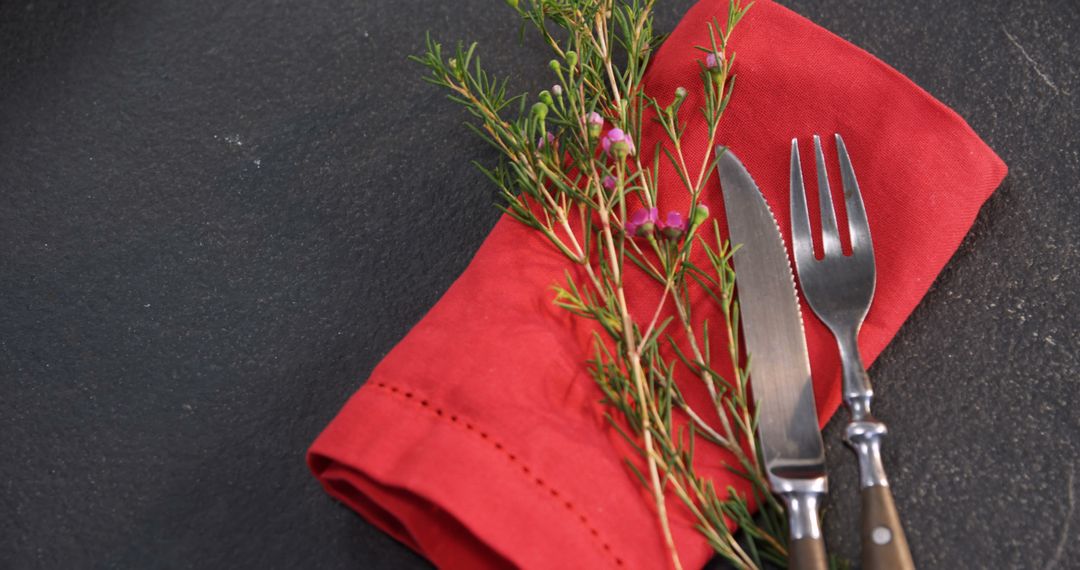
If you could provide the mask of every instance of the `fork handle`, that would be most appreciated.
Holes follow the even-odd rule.
[[[861,520],[862,567],[866,570],[914,570],[914,565],[906,538],[883,466],[880,452],[881,440],[887,431],[884,424],[869,416],[862,420],[853,420],[848,424],[845,434],[845,440],[855,451],[859,463],[862,511]]]
[[[848,335],[838,335],[843,370],[845,402],[853,417],[845,429],[844,439],[855,452],[858,459],[862,505],[861,525],[862,551],[862,562],[864,570],[914,570],[913,560],[888,482],[881,456],[881,442],[887,431],[886,426],[871,414],[873,392],[857,347],[857,330]]]
[[[914,565],[903,529],[895,505],[889,486],[876,485],[862,489],[861,537],[862,551],[862,567],[866,570],[914,570]]]
[[[861,523],[862,567],[866,570],[913,570],[914,566],[906,538],[882,463],[880,450],[881,440],[886,432],[885,425],[870,416],[862,420],[853,420],[847,426],[844,439],[855,451],[859,463],[862,510]]]

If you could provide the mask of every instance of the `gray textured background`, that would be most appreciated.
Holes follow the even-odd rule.
[[[498,1],[101,1],[91,2],[0,2],[0,562],[4,568],[425,568],[426,563],[324,495],[302,462],[305,448],[379,360],[453,281],[496,219],[494,191],[466,162],[492,154],[461,129],[463,115],[406,60],[430,29],[442,40],[477,39],[491,68],[518,76],[520,89],[547,85],[541,77],[519,79],[529,70],[543,70],[547,55],[534,40],[519,46],[512,14]],[[1075,2],[796,1],[784,3],[885,60],[963,115],[1011,167],[1010,176],[985,207],[968,239],[872,372],[879,396],[878,413],[893,428],[886,458],[920,568],[1080,568],[1080,523],[1074,516],[1080,433],[1078,416],[1080,156],[1079,10]],[[832,550],[856,558],[856,471],[834,420],[827,430],[833,491],[826,523]],[[663,2],[658,27],[669,30],[690,2]]]

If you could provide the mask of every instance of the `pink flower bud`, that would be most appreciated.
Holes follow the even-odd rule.
[[[539,149],[543,149],[547,144],[551,144],[555,142],[555,136],[551,132],[547,132],[545,136],[543,136],[538,140],[537,147]]]
[[[681,213],[674,211],[669,211],[661,227],[661,232],[669,239],[676,240],[687,230],[687,221],[683,219]]]
[[[625,233],[629,236],[635,236],[646,237],[652,234],[655,229],[658,219],[658,210],[655,208],[639,209],[632,214],[630,219],[625,225]]]
[[[603,128],[604,120],[602,116],[594,111],[587,114],[585,120],[590,139],[594,139],[599,136]]]
[[[710,53],[706,55],[705,62],[705,66],[714,81],[719,82],[724,79],[724,57],[722,53]]]
[[[690,227],[698,227],[706,221],[710,214],[708,207],[704,204],[698,204],[695,208],[691,215]]]
[[[601,141],[601,145],[605,153],[609,154],[618,158],[623,158],[629,155],[633,155],[635,152],[634,144],[630,136],[620,129],[614,128],[607,132]]]

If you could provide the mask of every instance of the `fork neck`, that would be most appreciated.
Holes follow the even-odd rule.
[[[859,351],[857,340],[860,327],[856,326],[833,331],[838,342],[843,371],[843,386],[844,400],[852,415],[854,421],[873,420],[871,412],[871,404],[873,397],[873,390]]]
[[[882,439],[887,433],[886,426],[872,415],[871,408],[873,392],[869,379],[862,362],[857,345],[858,327],[853,327],[849,330],[834,332],[838,340],[843,368],[843,379],[844,399],[852,417],[845,429],[844,440],[855,450],[859,460],[860,484],[862,488],[889,486],[888,480],[883,466],[880,452]]]

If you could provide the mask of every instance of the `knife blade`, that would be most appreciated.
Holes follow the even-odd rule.
[[[818,512],[827,489],[824,447],[819,429],[808,355],[789,257],[777,223],[764,197],[743,165],[731,151],[717,146],[720,179],[731,244],[739,246],[734,255],[737,294],[741,308],[743,336],[749,360],[750,383],[759,417],[758,436],[771,489],[785,503],[789,522],[789,562],[791,568],[825,570],[827,565]]]

